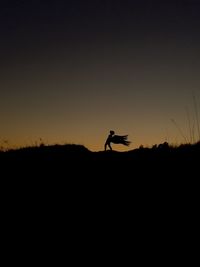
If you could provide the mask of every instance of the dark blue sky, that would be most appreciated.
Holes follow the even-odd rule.
[[[97,150],[101,149],[109,129],[114,129],[117,133],[128,134],[133,141],[132,146],[149,145],[165,141],[174,142],[183,142],[185,137],[191,141],[198,138],[197,125],[194,109],[194,94],[197,108],[199,109],[200,34],[200,1],[119,1],[76,1],[35,1],[5,1],[1,3],[0,14],[0,66],[1,70],[0,85],[0,136],[1,140],[9,139],[10,145],[27,145],[41,138],[48,143],[57,142],[68,142],[81,143],[92,149]],[[172,123],[171,119],[176,121],[176,126]]]

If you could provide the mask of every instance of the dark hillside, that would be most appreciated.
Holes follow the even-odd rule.
[[[141,148],[126,152],[109,151],[105,152],[92,152],[82,146],[75,145],[57,146],[45,146],[19,149],[0,153],[1,175],[0,179],[3,204],[5,211],[5,218],[9,218],[8,224],[12,230],[13,222],[19,229],[25,228],[31,223],[31,233],[35,234],[35,231],[46,235],[47,241],[53,229],[61,236],[72,229],[79,235],[89,232],[98,236],[111,231],[112,238],[116,238],[119,228],[128,237],[131,231],[138,236],[141,243],[141,236],[153,241],[156,234],[160,239],[174,238],[174,233],[181,241],[185,235],[185,225],[190,221],[195,224],[195,218],[198,214],[197,209],[199,192],[199,165],[200,143],[193,145],[184,145],[174,148],[164,144],[150,148]],[[98,229],[94,228],[98,225]]]
[[[74,177],[77,175],[83,177],[96,177],[101,176],[101,179],[113,178],[120,175],[125,178],[145,175],[153,177],[155,176],[160,178],[168,175],[178,177],[186,174],[190,176],[194,175],[196,171],[196,178],[198,175],[198,169],[200,150],[200,142],[193,144],[187,144],[176,147],[169,146],[167,143],[156,145],[151,148],[140,148],[125,152],[108,151],[92,152],[83,146],[81,145],[60,145],[32,147],[23,148],[4,152],[0,152],[1,169],[5,172],[26,172],[26,175],[30,175],[37,174],[37,176],[53,175],[65,177]]]

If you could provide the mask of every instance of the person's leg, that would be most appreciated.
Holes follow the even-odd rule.
[[[107,149],[107,143],[105,143],[104,147],[104,151],[108,150]]]

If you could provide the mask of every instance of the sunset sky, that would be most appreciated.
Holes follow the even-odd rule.
[[[110,130],[114,130],[118,134],[128,134],[131,142],[130,148],[113,145],[113,149],[120,150],[134,149],[141,145],[148,146],[164,142],[177,143],[188,141],[194,141],[198,139],[198,120],[197,111],[200,111],[200,1],[188,0],[164,0],[160,1],[130,0],[54,0],[29,0],[8,1],[2,1],[0,8],[0,145],[7,143],[10,147],[32,145],[41,138],[46,144],[63,143],[71,143],[82,144],[93,151],[103,150],[105,140]]]

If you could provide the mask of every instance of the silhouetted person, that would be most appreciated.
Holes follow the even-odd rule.
[[[127,142],[128,135],[118,136],[120,135],[115,135],[115,132],[111,130],[109,136],[108,136],[104,146],[106,152],[107,148],[107,145],[110,149],[111,150],[112,150],[111,143],[118,144],[122,144],[126,146],[127,146],[132,142],[128,141]]]
[[[110,149],[111,151],[112,149],[110,142],[111,143],[112,142],[112,138],[115,133],[115,132],[111,130],[109,136],[108,136],[104,146],[105,148],[105,152],[107,148],[107,145]]]

